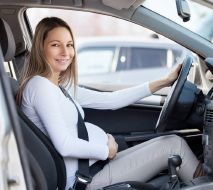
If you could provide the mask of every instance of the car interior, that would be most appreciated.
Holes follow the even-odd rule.
[[[189,55],[183,60],[182,67],[178,79],[173,85],[170,91],[163,89],[153,95],[161,98],[160,105],[148,104],[139,102],[117,110],[99,110],[84,108],[85,116],[85,122],[89,122],[101,127],[104,131],[113,135],[119,146],[118,151],[119,152],[151,139],[161,136],[175,134],[184,138],[198,159],[203,162],[203,170],[205,176],[185,182],[181,189],[212,189],[213,183],[212,141],[213,103],[212,104],[213,83],[208,78],[213,72],[213,44],[200,36],[170,20],[148,9],[141,5],[145,0],[125,1],[97,0],[76,0],[72,1],[50,0],[0,0],[0,40],[4,61],[8,64],[10,71],[10,76],[0,76],[9,79],[4,83],[12,88],[8,96],[15,97],[17,91],[22,81],[22,70],[26,63],[32,42],[33,34],[26,12],[27,8],[55,8],[86,11],[93,12],[123,19],[134,23],[152,30],[178,43],[192,51],[197,55],[198,65],[192,65],[192,59]],[[57,152],[52,143],[29,119],[13,101],[14,110],[21,130],[21,134],[16,134],[16,138],[22,138],[24,141],[24,150],[27,156],[30,169],[30,179],[33,185],[33,189],[52,190],[61,190],[65,189],[66,181],[66,169],[62,156]],[[108,187],[103,187],[103,189],[136,189],[155,190],[159,189],[171,179],[171,170],[165,170],[146,183],[131,181],[124,182]],[[80,84],[85,88],[98,91],[109,92],[128,87],[130,85],[108,84]],[[129,187],[122,187],[123,183],[131,185]]]

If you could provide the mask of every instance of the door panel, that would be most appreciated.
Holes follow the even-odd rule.
[[[123,108],[116,110],[100,110],[90,109],[88,108],[84,109],[85,113],[85,121],[88,122],[92,123],[98,126],[104,130],[105,132],[115,134],[124,134],[126,133],[137,132],[154,131],[154,128],[158,118],[160,112],[159,108],[156,109],[155,107],[151,108],[147,107],[141,108],[141,106],[130,106],[128,107]]]
[[[160,106],[138,105],[132,105],[127,107],[116,110],[103,110],[87,109],[89,108],[84,109],[85,113],[85,121],[92,123],[98,126],[103,129],[107,133],[109,133],[113,135],[115,139],[119,146],[118,151],[121,151],[146,141],[160,136],[171,135],[177,135],[183,137],[187,142],[197,157],[201,157],[202,153],[202,145],[201,140],[202,134],[199,130],[195,129],[189,129],[189,126],[185,122],[167,125],[164,133],[159,134],[154,132],[155,127],[161,108]]]
[[[119,146],[119,151],[121,151],[138,144],[157,137],[167,135],[172,135],[174,134],[182,137],[186,140],[196,156],[201,158],[202,153],[201,134],[199,130],[195,129],[191,129],[186,122],[177,123],[173,124],[168,124],[164,133],[159,134],[154,132],[155,128],[162,106],[165,101],[165,89],[161,95],[153,95],[138,101],[133,104],[123,108],[116,110],[100,110],[94,109],[84,108],[85,114],[85,122],[89,122],[94,124],[102,128],[105,132],[113,135],[115,139]],[[84,88],[88,88],[91,90],[103,91],[88,87],[84,86]]]
[[[161,106],[147,105],[138,104],[132,105],[116,110],[99,110],[87,108],[84,108],[85,116],[85,122],[89,122],[94,124],[98,126],[104,130],[105,132],[115,134],[123,134],[137,132],[147,132],[152,131],[154,132],[157,121],[161,110]],[[166,130],[174,130],[191,129],[191,127],[185,122],[181,122],[177,123],[169,124],[166,126]]]

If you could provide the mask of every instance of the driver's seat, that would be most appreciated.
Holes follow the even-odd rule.
[[[60,154],[56,151],[53,145],[49,139],[44,135],[42,131],[40,131],[22,111],[18,106],[16,106],[21,126],[22,132],[24,135],[24,140],[27,148],[31,154],[37,157],[38,156],[43,153],[37,151],[36,149],[37,145],[35,145],[35,143],[39,143],[36,141],[40,140],[46,147],[55,163],[55,164],[57,179],[58,190],[64,190],[66,183],[66,170],[63,159]],[[165,174],[160,174],[148,182],[146,183],[145,183],[133,181],[124,182],[128,184],[133,188],[127,188],[130,189],[134,188],[138,190],[157,190],[161,188],[164,184],[170,180],[170,179],[169,175]],[[7,78],[9,79],[11,86],[13,95],[14,97],[17,92],[18,88],[18,83],[14,78],[10,77]],[[29,134],[31,136],[35,136],[37,137],[35,142],[30,142],[30,144],[34,144],[33,149],[29,146],[29,139],[34,140],[32,139],[35,137],[29,138]],[[38,163],[41,160],[37,159],[36,159]],[[41,166],[43,164],[37,163]],[[35,171],[31,171],[34,173],[35,175]],[[51,159],[49,158],[47,157],[47,159]],[[43,151],[45,150],[40,150]],[[45,162],[47,161],[42,161]],[[51,182],[46,182],[49,183]]]
[[[17,105],[17,111],[25,144],[28,157],[29,157],[31,172],[35,182],[37,189],[48,190],[64,190],[66,183],[66,170],[65,165],[63,159],[59,153],[55,149],[51,142],[25,115]],[[0,36],[0,42],[3,47],[3,53],[6,61],[11,61],[14,57],[15,51],[15,43],[13,35],[11,30],[8,24],[4,20],[0,18],[0,30],[2,31],[3,35]],[[169,175],[160,175],[155,178],[148,183],[136,182],[128,182],[133,187],[128,189],[136,188],[134,189],[155,190],[160,188],[163,184],[169,180]],[[18,83],[14,78],[9,77],[10,84],[12,89],[13,97],[16,94],[19,87]]]

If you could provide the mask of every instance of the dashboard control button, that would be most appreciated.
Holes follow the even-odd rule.
[[[205,105],[200,103],[200,104],[197,105],[196,109],[196,113],[201,116],[201,114],[202,116],[205,110]]]

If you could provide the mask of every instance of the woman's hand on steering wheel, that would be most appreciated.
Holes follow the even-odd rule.
[[[181,64],[177,64],[179,65],[173,69],[165,76],[161,78],[151,82],[149,82],[149,87],[152,94],[157,91],[161,89],[162,88],[171,86],[177,78],[178,76],[178,74],[181,68]]]
[[[179,72],[181,68],[182,65],[179,63],[177,67],[173,68],[165,77],[166,85],[165,86],[167,87],[172,86],[172,85],[177,78],[179,74]]]
[[[186,57],[181,65],[180,64],[169,73],[164,80],[166,79],[168,85],[172,85],[170,84],[173,83],[171,88],[164,103],[159,116],[157,123],[156,122],[155,132],[160,133],[162,133],[164,130],[171,115],[174,110],[177,103],[180,95],[184,86],[186,80],[191,67],[193,61],[192,57],[188,56],[186,56]]]
[[[116,143],[114,138],[111,134],[107,134],[108,138],[108,142],[107,145],[109,149],[109,152],[108,159],[112,160],[116,156],[118,148],[118,144]]]

